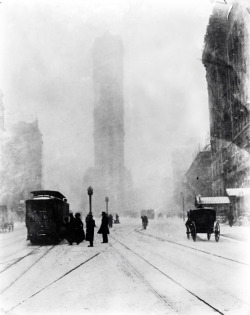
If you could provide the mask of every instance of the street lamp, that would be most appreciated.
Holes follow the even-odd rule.
[[[92,207],[91,198],[93,194],[93,189],[90,185],[87,190],[89,197],[89,213],[92,214]]]
[[[105,198],[106,206],[106,211],[108,215],[108,206],[109,198],[107,197]]]
[[[183,221],[185,221],[184,208],[184,196],[183,192],[181,192],[182,200],[183,214]]]

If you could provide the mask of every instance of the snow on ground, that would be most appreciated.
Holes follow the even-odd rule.
[[[12,233],[0,233],[0,308],[3,314],[24,315],[90,314],[103,315],[179,314],[211,314],[215,311],[194,296],[190,292],[197,294],[225,314],[248,314],[250,307],[248,302],[249,264],[249,227],[221,225],[221,233],[228,237],[221,237],[219,243],[215,242],[214,237],[208,242],[205,235],[199,235],[196,242],[187,239],[184,222],[178,218],[158,218],[149,221],[148,230],[141,230],[141,219],[121,218],[121,224],[114,225],[109,236],[109,244],[101,244],[101,237],[96,234],[93,248],[87,248],[88,243],[84,242],[79,245],[68,246],[65,241],[56,246],[31,246],[26,239],[26,229],[24,225],[18,225]]]

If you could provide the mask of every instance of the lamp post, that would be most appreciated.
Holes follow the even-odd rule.
[[[90,185],[87,190],[89,197],[89,213],[92,214],[92,200],[91,200],[93,193],[93,189]]]
[[[183,216],[183,221],[185,221],[184,208],[184,196],[183,192],[181,192],[182,200]]]
[[[106,211],[108,215],[108,206],[109,198],[107,197],[105,198],[106,206]]]

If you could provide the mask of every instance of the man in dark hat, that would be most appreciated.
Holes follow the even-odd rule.
[[[93,247],[94,233],[95,224],[95,220],[93,219],[93,215],[90,213],[89,213],[86,218],[86,240],[90,242],[90,245],[87,247]]]
[[[101,226],[98,232],[96,233],[101,234],[102,234],[103,238],[103,242],[101,243],[108,243],[108,239],[109,229],[108,224],[109,226],[109,221],[108,216],[106,212],[102,212],[102,219]]]

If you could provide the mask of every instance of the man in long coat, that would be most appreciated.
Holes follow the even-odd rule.
[[[90,245],[87,247],[93,247],[94,233],[95,224],[95,220],[93,219],[93,215],[90,213],[89,213],[86,218],[86,240],[90,242]]]
[[[109,223],[108,214],[107,216],[106,212],[102,212],[102,221],[101,226],[98,232],[96,233],[101,234],[102,234],[103,238],[103,242],[101,243],[108,243],[108,234],[110,234],[109,231],[109,226],[108,228]]]
[[[75,216],[75,228],[74,226],[75,232],[75,240],[74,240],[77,244],[77,245],[82,242],[85,238],[85,234],[83,228],[83,223],[80,217],[80,213],[76,213]]]

